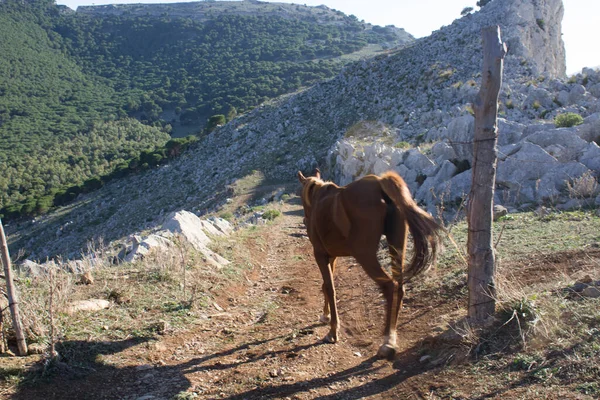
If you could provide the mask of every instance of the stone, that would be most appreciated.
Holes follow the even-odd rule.
[[[179,234],[185,238],[192,246],[198,250],[205,248],[211,241],[201,228],[202,225],[199,217],[189,211],[180,211],[169,214],[162,226],[163,229],[168,230],[176,234]]]
[[[493,219],[494,221],[498,221],[501,217],[506,216],[508,213],[508,209],[501,205],[494,205],[493,210]]]
[[[48,348],[48,346],[44,344],[36,343],[32,343],[28,345],[28,354],[44,354]]]
[[[590,142],[587,146],[582,155],[579,159],[580,164],[581,163],[594,172],[596,176],[600,176],[600,147],[594,142]]]
[[[496,183],[507,188],[514,190],[517,195],[516,202],[535,201],[537,186],[536,181],[539,179],[551,169],[559,164],[558,160],[550,155],[541,146],[526,141],[515,154],[498,163]]]
[[[106,309],[110,307],[110,302],[106,300],[100,299],[91,299],[87,300],[74,301],[68,305],[67,309],[67,314],[73,314],[77,312],[84,311],[92,312],[101,310]]]
[[[212,217],[208,219],[216,228],[224,234],[227,235],[231,234],[234,230],[230,222],[222,218],[218,217]]]
[[[90,285],[94,283],[94,279],[92,274],[89,270],[80,276],[80,283],[86,285]]]
[[[47,269],[41,265],[31,260],[27,259],[21,263],[17,266],[18,271],[23,274],[30,277],[39,277],[47,273]]]
[[[502,118],[498,118],[498,146],[504,146],[516,143],[521,139],[525,127],[526,126],[520,123],[512,121],[508,121]]]
[[[587,147],[588,143],[576,134],[575,131],[568,128],[559,128],[550,130],[537,132],[531,135],[527,136],[526,141],[537,145],[548,151],[548,148],[552,146],[560,146],[562,150],[559,157],[554,156],[561,162],[566,162],[577,158]]]
[[[586,90],[584,86],[579,84],[574,84],[569,92],[568,103],[569,104],[577,104],[581,102],[585,99]]]
[[[457,155],[452,146],[445,142],[437,142],[432,146],[431,150],[431,154],[434,159],[438,164],[445,160],[450,160],[455,159]]]
[[[581,292],[590,285],[587,284],[582,282],[577,282],[570,288],[575,292]]]
[[[581,292],[581,294],[582,296],[590,298],[599,298],[600,296],[600,290],[598,287],[590,286],[586,288]]]
[[[225,236],[225,235],[221,230],[217,229],[215,225],[209,221],[207,220],[200,220],[200,225],[202,230],[206,233],[210,235],[217,236]]]
[[[415,149],[410,149],[404,153],[403,161],[403,165],[404,165],[409,169],[417,171],[422,171],[429,167],[435,165],[426,155],[422,154],[419,150]]]
[[[466,115],[454,119],[448,124],[447,139],[454,150],[458,160],[466,160],[472,163],[473,151],[474,125],[474,117],[470,115]]]

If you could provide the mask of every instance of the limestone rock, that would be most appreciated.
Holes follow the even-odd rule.
[[[82,311],[90,311],[88,312],[98,311],[104,309],[109,308],[110,302],[106,300],[100,299],[91,299],[89,300],[84,300],[72,302],[67,308],[67,313],[71,314]]]

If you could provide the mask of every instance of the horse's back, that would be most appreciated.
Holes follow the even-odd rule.
[[[312,238],[313,244],[324,249],[330,256],[350,256],[362,252],[369,252],[376,251],[380,238],[383,233],[387,206],[383,200],[381,188],[377,176],[367,176],[344,187],[326,190],[315,203],[312,216],[313,228]],[[347,220],[343,223],[348,225],[348,230],[341,229],[340,212]]]

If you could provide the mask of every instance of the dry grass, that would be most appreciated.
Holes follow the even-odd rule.
[[[407,297],[423,304],[456,304],[448,315],[435,315],[435,322],[443,331],[432,340],[424,339],[422,349],[445,374],[457,373],[464,379],[486,377],[492,386],[510,385],[516,382],[526,382],[546,388],[559,387],[576,394],[600,397],[600,329],[600,304],[598,299],[584,298],[568,289],[573,283],[587,275],[600,281],[600,219],[593,212],[580,211],[564,213],[551,213],[542,217],[527,213],[505,216],[494,228],[498,263],[497,280],[497,320],[492,326],[474,328],[464,318],[467,293],[465,258],[467,234],[466,224],[460,221],[448,227],[456,246],[447,238],[438,266],[410,285]],[[131,264],[113,265],[100,262],[102,255],[94,256],[94,285],[77,285],[78,279],[58,266],[53,279],[21,279],[20,286],[29,337],[44,343],[50,342],[50,323],[48,304],[50,288],[54,288],[54,303],[57,310],[63,310],[68,301],[91,298],[110,299],[112,308],[100,312],[69,315],[59,311],[55,322],[59,351],[71,364],[86,365],[88,355],[80,343],[108,343],[183,331],[218,311],[214,309],[215,293],[232,284],[243,284],[244,273],[254,262],[248,251],[250,246],[259,249],[267,247],[261,227],[241,229],[228,238],[215,238],[212,249],[231,261],[230,265],[220,270],[206,265],[199,254],[181,241],[167,251],[153,252],[142,261]]]
[[[582,199],[587,199],[592,197],[596,195],[598,191],[598,183],[596,178],[589,171],[585,173],[580,177],[572,179],[566,182],[568,192],[571,198]]]

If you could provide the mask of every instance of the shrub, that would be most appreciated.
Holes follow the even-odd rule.
[[[545,21],[542,19],[536,19],[536,22],[540,29],[544,30],[545,28]]]
[[[567,189],[569,194],[572,198],[588,198],[592,197],[597,193],[598,183],[595,177],[589,171],[578,177],[566,182]]]
[[[273,220],[282,214],[277,210],[268,210],[263,213],[262,218],[268,220]]]
[[[560,114],[556,116],[554,122],[556,127],[560,128],[563,127],[572,127],[583,123],[583,118],[581,115],[574,113],[563,113],[565,114]]]
[[[232,221],[234,217],[232,213],[230,212],[225,212],[220,215],[220,218],[224,219],[230,222]]]

